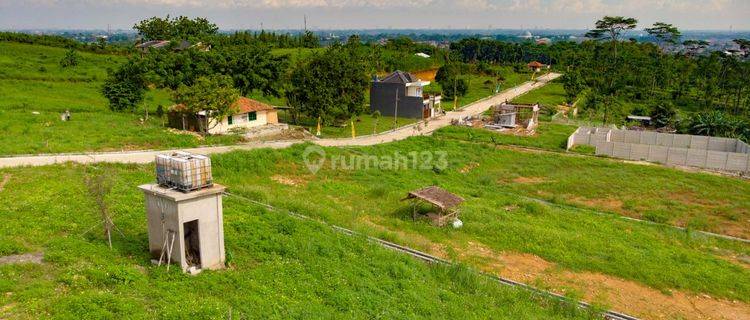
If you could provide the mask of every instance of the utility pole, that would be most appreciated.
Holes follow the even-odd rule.
[[[304,18],[304,30],[306,33],[307,29],[307,16],[305,13]]]

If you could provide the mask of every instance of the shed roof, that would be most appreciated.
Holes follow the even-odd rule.
[[[432,186],[410,192],[409,193],[406,199],[410,199],[417,198],[439,207],[440,209],[445,210],[458,206],[464,201],[464,199],[441,188],[436,186]]]

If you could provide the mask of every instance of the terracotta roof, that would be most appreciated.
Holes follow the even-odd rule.
[[[251,99],[244,97],[240,97],[234,104],[233,106],[236,107],[237,111],[235,114],[245,114],[243,113],[262,111],[268,110],[272,110],[275,108],[273,106]],[[177,104],[170,107],[170,111],[179,112],[185,111],[186,107],[182,104]]]
[[[410,192],[409,193],[406,199],[418,198],[434,205],[444,210],[459,206],[464,200],[464,199],[436,186],[431,186],[422,189]]]
[[[239,114],[257,111],[273,110],[274,108],[273,106],[251,99],[244,97],[240,97],[234,106],[238,107],[238,111],[237,114]]]
[[[529,62],[528,67],[535,68],[540,68],[545,66],[545,65],[537,61],[534,61],[530,63]]]

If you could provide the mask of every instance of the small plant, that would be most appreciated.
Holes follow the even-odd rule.
[[[60,65],[64,68],[77,66],[79,63],[80,57],[78,53],[73,49],[70,49],[60,61]]]

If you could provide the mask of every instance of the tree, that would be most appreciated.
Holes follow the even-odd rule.
[[[689,133],[697,135],[714,136],[727,136],[728,133],[732,131],[730,119],[723,113],[719,111],[712,111],[710,112],[698,113],[691,117],[688,127]]]
[[[381,115],[381,113],[379,110],[375,110],[371,115],[371,116],[373,119],[373,135],[377,133],[377,129],[378,121]]]
[[[291,77],[292,88],[287,91],[287,99],[295,104],[299,111],[312,118],[321,118],[328,123],[333,120],[340,121],[350,119],[354,116],[362,113],[365,109],[365,99],[364,95],[369,83],[364,59],[356,52],[337,44],[327,49],[323,54],[315,54],[306,62],[300,62],[293,71]]]
[[[734,39],[733,42],[740,46],[740,47],[742,50],[746,50],[750,49],[750,40],[746,39]]]
[[[143,101],[146,88],[146,84],[144,80],[142,69],[135,62],[131,61],[121,66],[117,71],[110,73],[107,79],[105,79],[102,89],[102,93],[109,100],[109,108],[114,111],[122,111],[128,109],[135,111],[137,105]]]
[[[677,112],[673,104],[666,102],[660,102],[652,106],[650,115],[654,124],[655,124],[657,128],[668,127],[674,127],[676,120]]]
[[[256,89],[266,95],[279,97],[282,84],[282,79],[288,66],[288,56],[273,56],[268,48],[253,46],[239,46],[224,50],[217,53],[221,56],[213,59],[214,69],[221,70],[232,77],[235,86],[244,95],[248,95]]]
[[[568,103],[574,103],[577,98],[580,94],[586,87],[582,77],[577,71],[572,71],[565,74],[562,80],[564,89],[566,93],[566,99]]]
[[[607,39],[612,42],[614,49],[614,57],[617,58],[617,43],[620,39],[621,36],[624,31],[631,30],[637,26],[638,20],[634,18],[627,18],[620,16],[606,16],[595,23],[595,29],[590,30],[586,35],[587,37],[598,40]]]
[[[63,67],[64,68],[77,66],[79,63],[80,57],[78,53],[73,49],[70,49],[59,62],[62,68]]]
[[[196,39],[201,39],[209,36],[214,35],[218,32],[218,27],[214,24],[204,18],[197,18],[193,19],[183,16],[172,18],[167,14],[166,18],[154,17],[140,21],[139,23],[135,24],[133,28],[138,31],[139,36],[145,41],[157,40]]]
[[[207,134],[209,130],[216,126],[227,117],[236,112],[236,102],[240,96],[239,91],[233,87],[231,78],[227,76],[216,75],[208,77],[199,77],[192,86],[182,85],[174,92],[173,98],[175,102],[184,106],[184,112],[192,115],[198,118],[199,130],[202,134]]]
[[[656,38],[659,43],[660,47],[665,43],[676,44],[681,36],[681,32],[677,28],[671,24],[661,22],[657,22],[650,28],[646,28],[645,31]]]
[[[443,90],[443,94],[447,100],[448,99],[455,100],[456,98],[465,96],[468,91],[468,84],[467,80],[458,76],[453,76],[455,77],[445,79],[440,83]]]

